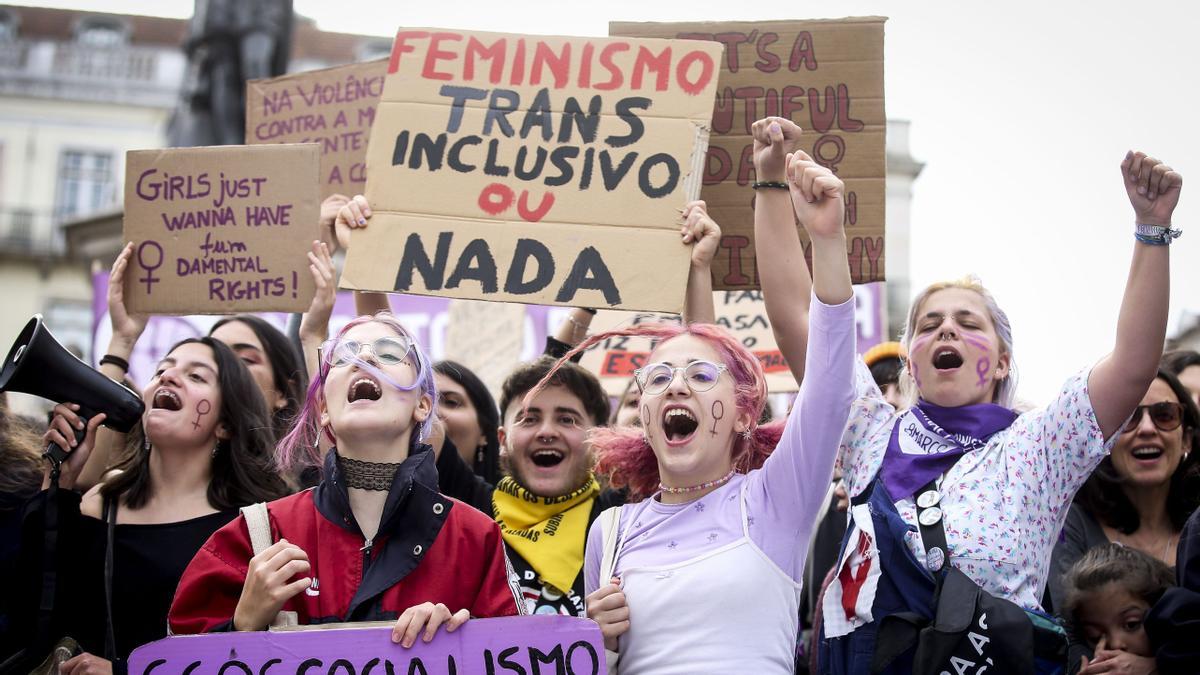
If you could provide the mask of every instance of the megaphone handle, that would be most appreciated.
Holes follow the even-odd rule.
[[[52,468],[52,474],[56,478],[62,463],[66,460],[70,453],[54,442],[50,442],[47,446],[43,453],[43,457],[45,457],[51,462]],[[77,445],[82,442],[87,432],[87,421],[85,418],[84,423],[84,428],[75,430],[75,437]]]

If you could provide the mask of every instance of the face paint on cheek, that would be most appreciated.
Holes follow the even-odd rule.
[[[983,337],[969,334],[964,332],[962,336],[963,341],[982,351],[987,352],[991,351],[991,345],[990,341]]]
[[[718,400],[713,402],[711,410],[711,414],[713,418],[712,428],[710,430],[710,434],[715,436],[717,433],[717,422],[723,418],[724,414],[724,406],[722,401]]]
[[[986,376],[991,367],[991,363],[988,357],[984,356],[977,361],[976,370],[978,376],[977,387],[981,388],[985,387],[987,383]]]
[[[194,430],[199,428],[200,424],[200,418],[211,411],[211,403],[206,399],[202,399],[197,404],[196,408],[197,416],[196,420],[192,423]]]

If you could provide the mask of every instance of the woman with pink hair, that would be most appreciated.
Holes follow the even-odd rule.
[[[838,441],[853,401],[854,307],[843,226],[843,183],[829,171],[803,182],[793,166],[784,182],[787,159],[779,146],[756,156],[760,177],[779,177],[754,185],[759,190],[789,192],[812,239],[815,272],[808,351],[809,370],[787,424],[757,427],[767,393],[760,361],[725,330],[714,325],[646,325],[595,335],[576,350],[617,335],[638,335],[658,340],[645,365],[636,372],[642,428],[597,429],[591,438],[601,470],[611,473],[613,484],[628,486],[634,495],[653,495],[619,511],[615,537],[607,540],[602,517],[590,530],[585,565],[587,615],[598,623],[619,673],[710,672],[792,673],[806,543],[831,474]],[[600,575],[606,547],[613,549],[611,574]]]
[[[263,630],[280,622],[298,624],[394,619],[393,640],[410,647],[420,634],[427,643],[442,624],[451,632],[471,617],[515,615],[519,610],[498,526],[486,515],[439,493],[433,450],[425,442],[433,419],[436,394],[429,360],[409,332],[389,313],[357,317],[322,346],[320,364],[292,432],[281,441],[277,455],[285,472],[310,463],[323,463],[322,480],[315,488],[270,503],[257,519],[251,511],[214,533],[197,554],[181,578],[168,620],[174,634],[230,630]],[[322,437],[335,445],[323,458],[317,441]]]

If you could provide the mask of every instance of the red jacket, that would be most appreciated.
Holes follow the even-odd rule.
[[[368,545],[354,520],[333,451],[327,456],[324,481],[316,487],[268,504],[273,540],[285,538],[307,552],[314,584],[288,601],[282,610],[297,612],[300,624],[396,619],[406,608],[426,602],[444,603],[453,613],[466,607],[475,618],[519,614],[519,592],[507,560],[500,531],[492,519],[465,504],[439,494],[432,453],[426,449],[408,458],[399,468],[385,506],[378,536]],[[240,516],[218,531],[203,545],[182,576],[168,617],[171,633],[185,634],[232,629],[232,618],[243,587],[252,550],[246,520]]]

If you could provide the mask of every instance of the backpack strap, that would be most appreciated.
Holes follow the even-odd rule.
[[[259,502],[240,508],[241,512],[246,521],[250,537],[253,555],[257,555],[275,543],[270,528],[269,513],[265,502]],[[270,628],[280,628],[298,625],[298,614],[294,611],[280,611],[271,624]]]
[[[274,543],[270,529],[269,514],[265,502],[259,502],[240,508],[241,512],[246,521],[254,555],[258,555]]]
[[[603,554],[598,582],[603,585],[607,583],[612,577],[612,573],[615,567],[616,555],[619,544],[619,528],[620,518],[623,506],[616,506],[606,510],[600,515],[603,537]]]

